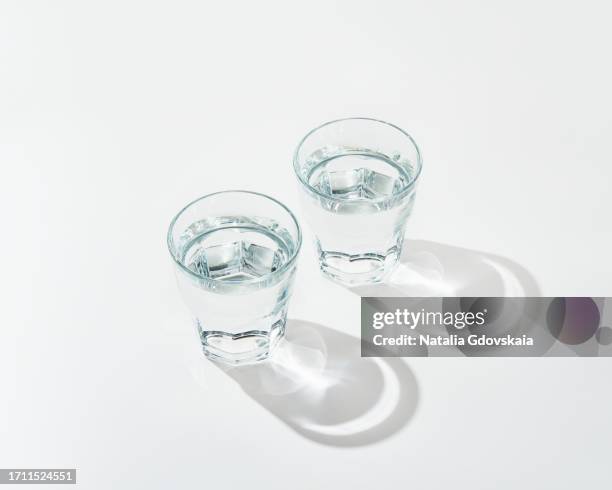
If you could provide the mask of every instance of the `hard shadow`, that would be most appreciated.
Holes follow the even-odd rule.
[[[522,297],[531,296],[540,296],[540,290],[533,276],[522,266],[504,257],[482,252],[424,240],[405,240],[400,264],[384,283],[348,288],[360,296],[411,296],[418,297],[437,296],[491,297],[514,296]]]
[[[415,413],[419,396],[416,378],[403,360],[395,358],[360,358],[360,339],[324,326],[301,320],[288,320],[286,337],[276,349],[273,356],[267,362],[236,367],[216,364],[239,384],[249,396],[299,434],[318,443],[342,447],[361,446],[376,443],[396,433],[408,423]]]
[[[374,297],[368,301],[373,308],[383,310],[394,301],[383,299],[388,297],[437,298],[439,305],[433,308],[443,311],[462,311],[478,302],[481,309],[488,309],[487,324],[458,330],[451,326],[446,328],[448,334],[463,335],[486,333],[490,337],[497,337],[529,335],[534,338],[534,346],[523,348],[512,356],[541,356],[550,349],[554,339],[537,319],[542,316],[541,305],[504,301],[504,297],[537,297],[541,295],[537,282],[528,270],[510,259],[492,254],[424,240],[405,240],[401,260],[396,269],[383,283],[347,288],[360,296]],[[509,350],[498,346],[466,345],[455,348],[439,348],[432,352],[416,352],[409,355],[443,355],[498,356]],[[441,334],[438,327],[420,325],[413,331],[422,334]]]

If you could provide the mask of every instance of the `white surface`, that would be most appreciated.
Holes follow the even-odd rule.
[[[433,286],[488,295],[507,293],[503,284],[461,268],[466,253],[477,263],[479,256],[450,247],[501,255],[525,268],[538,284],[529,294],[612,296],[611,132],[610,6],[605,2],[139,2],[2,2],[0,9],[0,204],[2,210],[0,388],[0,467],[77,467],[80,488],[282,489],[347,488],[608,488],[612,433],[609,359],[406,359],[418,390],[407,376],[383,386],[377,371],[360,372],[369,361],[347,360],[348,389],[319,388],[305,405],[281,398],[275,414],[226,373],[200,358],[196,338],[177,292],[165,243],[166,228],[175,211],[193,198],[222,188],[249,188],[272,194],[300,213],[291,164],[292,151],[302,135],[323,120],[365,114],[394,122],[410,132],[422,148],[425,168],[408,234],[443,254],[461,277],[445,277]],[[370,444],[341,447],[304,435],[282,420],[296,407],[304,411],[297,425],[322,421],[326,432],[354,416],[353,403],[375,400],[390,390],[404,390],[417,410],[404,416],[405,427]],[[308,227],[303,222],[306,238],[290,316],[358,337],[359,297],[317,275]],[[262,390],[285,390],[270,383]]]

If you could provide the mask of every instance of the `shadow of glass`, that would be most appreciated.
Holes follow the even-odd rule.
[[[302,320],[288,320],[287,334],[270,359],[262,363],[240,366],[216,365],[237,382],[248,395],[302,436],[322,444],[344,447],[359,446],[376,443],[396,433],[407,424],[414,414],[418,403],[418,388],[415,376],[403,360],[395,358],[360,358],[360,339],[323,326]]]
[[[384,283],[348,288],[360,296],[413,296],[417,297],[440,296],[496,297],[509,296],[540,296],[540,290],[533,276],[522,266],[506,258],[500,256],[424,240],[405,240],[400,264]]]
[[[405,240],[400,264],[384,283],[347,288],[360,296],[379,297],[431,297],[440,299],[439,308],[445,311],[458,311],[477,303],[490,312],[486,326],[480,327],[468,327],[460,331],[449,326],[446,333],[464,336],[486,332],[488,336],[501,338],[507,335],[518,337],[524,334],[532,336],[536,342],[533,347],[523,348],[518,355],[527,356],[541,356],[549,350],[554,340],[536,319],[541,316],[540,305],[526,305],[520,302],[507,303],[499,299],[505,297],[539,297],[541,293],[535,278],[522,265],[500,256],[424,240]],[[436,350],[437,355],[496,356],[502,355],[508,349],[498,346],[466,345],[456,348]],[[419,326],[414,332],[437,335],[437,327]],[[380,307],[384,309],[384,300],[380,300]],[[421,351],[413,355],[424,355]],[[377,299],[370,304],[377,304]],[[460,300],[454,297],[465,298]]]

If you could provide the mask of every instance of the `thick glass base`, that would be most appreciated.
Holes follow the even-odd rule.
[[[235,365],[257,362],[268,358],[279,341],[285,334],[285,318],[275,323],[268,331],[260,330],[251,330],[232,335],[224,332],[216,331],[208,331],[199,329],[204,354],[209,359]]]
[[[367,253],[355,255],[350,255],[337,252],[321,252],[320,257],[320,269],[326,276],[335,281],[348,286],[356,286],[382,282],[393,270],[398,263],[399,257],[395,250],[386,255],[382,255],[374,253]]]

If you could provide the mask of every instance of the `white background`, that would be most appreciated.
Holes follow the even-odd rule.
[[[329,119],[357,115],[381,118],[405,128],[419,142],[424,158],[424,171],[408,233],[413,242],[397,280],[402,294],[518,294],[612,296],[611,228],[612,128],[611,13],[608,2],[577,1],[451,2],[330,1],[320,2],[61,2],[3,1],[0,5],[0,207],[2,215],[0,329],[0,467],[76,467],[81,488],[281,489],[466,488],[609,488],[612,437],[609,359],[406,359],[400,377],[383,382],[377,366],[353,352],[332,382],[311,391],[301,372],[280,388],[267,376],[258,392],[201,358],[194,332],[177,292],[165,240],[166,227],[176,211],[197,196],[227,188],[253,189],[275,196],[301,215],[291,164],[292,151],[304,132]],[[324,279],[316,270],[310,231],[304,222],[305,241],[289,318],[296,329],[305,322],[342,333],[332,350],[355,344],[359,334],[359,295]],[[378,431],[374,402],[395,399],[398,389],[410,402],[396,431]],[[315,363],[317,377],[331,374]],[[269,375],[254,369],[252,379]],[[365,427],[367,436],[352,437]]]

